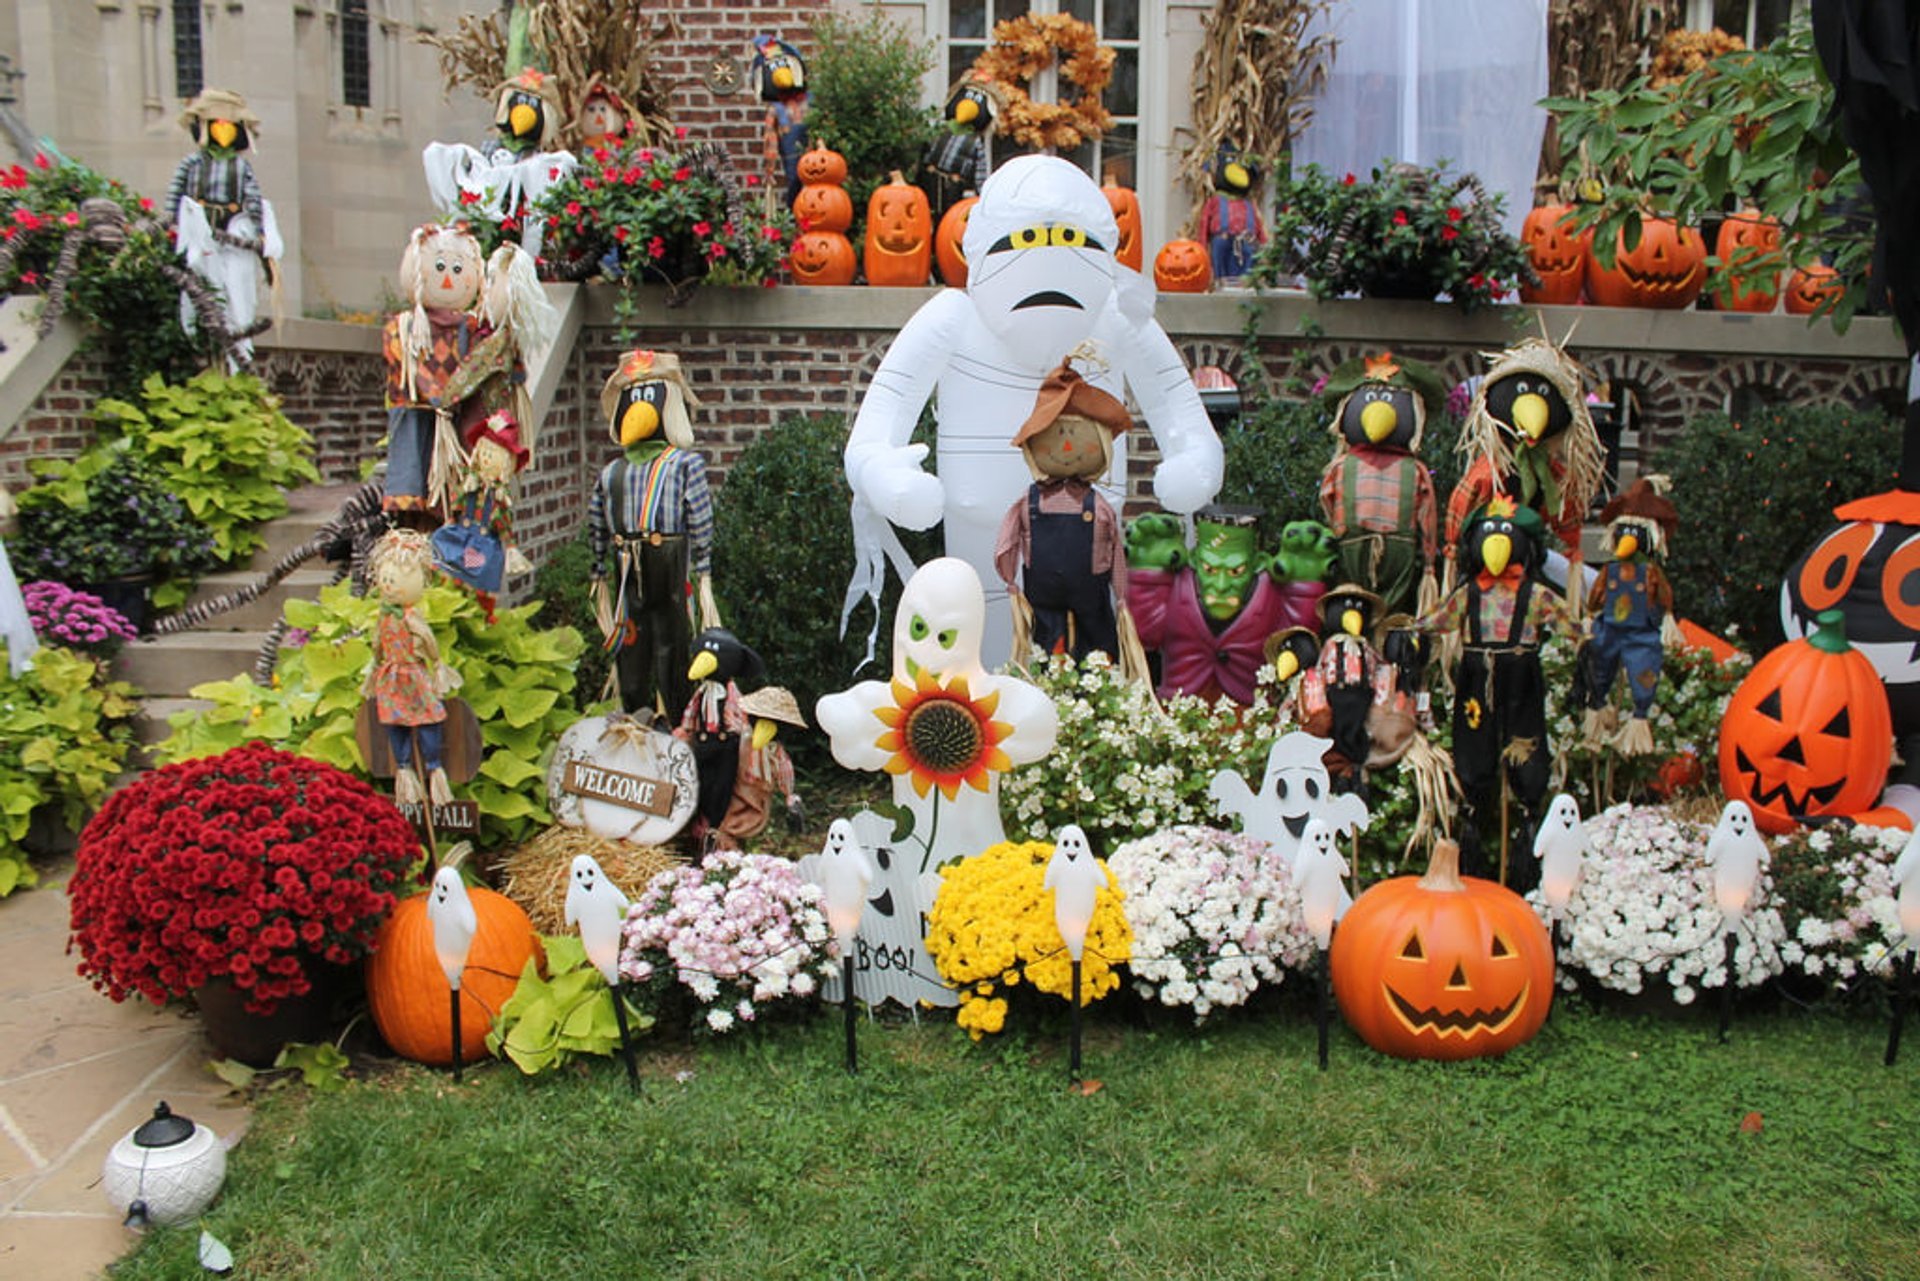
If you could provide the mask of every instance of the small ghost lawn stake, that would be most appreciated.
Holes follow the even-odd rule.
[[[1906,1007],[1910,1000],[1916,948],[1920,948],[1920,830],[1908,840],[1891,873],[1897,896],[1897,911],[1903,937],[1900,948],[1888,1043],[1885,1058],[1886,1066],[1893,1066],[1897,1059]]]
[[[1092,922],[1099,890],[1106,885],[1106,872],[1095,859],[1082,828],[1069,824],[1057,831],[1054,849],[1044,874],[1043,888],[1054,891],[1055,920],[1071,960],[1071,1019],[1070,1082],[1080,1081],[1081,1050],[1082,962],[1087,934]]]
[[[1541,890],[1549,908],[1550,919],[1557,925],[1582,877],[1584,856],[1591,851],[1591,844],[1575,800],[1570,794],[1561,793],[1554,796],[1535,835],[1533,852],[1541,864]]]
[[[1342,879],[1350,869],[1338,851],[1335,831],[1325,819],[1315,818],[1306,823],[1293,858],[1291,882],[1301,896],[1303,914],[1319,953],[1320,965],[1316,1017],[1319,1067],[1324,1071],[1328,1064],[1329,1008],[1329,951],[1334,925],[1353,902]]]
[[[564,923],[577,927],[589,961],[596,967],[609,986],[631,1089],[638,1093],[640,1086],[621,991],[621,981],[618,967],[623,922],[630,903],[626,895],[609,879],[593,856],[582,854],[574,858],[564,910]]]
[[[436,957],[450,985],[452,1053],[453,1078],[458,1081],[461,1075],[461,980],[478,926],[476,913],[457,868],[450,865],[439,867],[434,876],[426,913],[432,928]]]
[[[850,821],[843,818],[832,821],[815,870],[823,892],[825,911],[843,960],[846,1049],[846,1068],[849,1074],[857,1073],[857,1055],[854,983],[857,932],[875,870]]]
[[[1768,860],[1768,848],[1756,828],[1751,811],[1744,801],[1729,801],[1707,843],[1705,855],[1712,869],[1715,900],[1722,914],[1726,978],[1721,1003],[1719,1038],[1724,1043],[1728,1038],[1735,981],[1734,958],[1738,928],[1747,911],[1758,879]]]

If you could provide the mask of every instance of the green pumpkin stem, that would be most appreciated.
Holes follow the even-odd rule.
[[[1459,845],[1449,838],[1441,838],[1435,843],[1426,873],[1419,881],[1420,888],[1433,891],[1465,891],[1465,886],[1459,872]]]
[[[1808,644],[1826,653],[1839,654],[1848,652],[1850,647],[1847,640],[1844,613],[1836,608],[1820,612],[1816,617],[1814,629],[1807,638]]]

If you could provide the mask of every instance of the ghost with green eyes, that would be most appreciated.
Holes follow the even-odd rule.
[[[913,829],[899,847],[917,857],[921,873],[931,873],[949,859],[974,855],[1005,839],[999,807],[999,774],[1047,755],[1057,738],[1058,716],[1052,700],[1038,687],[1013,677],[987,672],[980,661],[987,605],[979,575],[963,560],[940,557],[917,570],[905,585],[894,622],[892,678],[886,681],[865,681],[817,700],[816,717],[842,767],[892,774],[894,801],[912,815]]]

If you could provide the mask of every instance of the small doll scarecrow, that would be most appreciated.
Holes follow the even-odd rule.
[[[369,558],[369,579],[381,602],[373,640],[374,661],[363,684],[363,694],[374,700],[376,719],[386,730],[395,768],[395,800],[414,804],[429,796],[436,805],[453,800],[443,763],[444,729],[448,714],[445,698],[461,685],[461,677],[443,660],[429,623],[415,607],[424,594],[434,555],[425,533],[397,528],[388,532],[375,546]],[[422,788],[420,770],[426,773],[426,788]]]
[[[1444,405],[1445,393],[1439,376],[1424,364],[1383,353],[1347,361],[1330,374],[1325,394],[1337,400],[1331,431],[1339,442],[1333,458],[1321,476],[1320,505],[1337,542],[1342,571],[1346,579],[1378,595],[1385,611],[1412,613],[1438,599],[1438,586],[1432,575],[1437,549],[1437,499],[1429,470],[1418,455],[1428,415]]]
[[[437,434],[446,436],[439,447],[444,464],[454,443],[451,423],[458,405],[443,403],[445,388],[475,346],[491,333],[479,308],[486,280],[480,241],[462,224],[447,226],[429,223],[414,229],[400,264],[400,284],[412,306],[388,317],[383,333],[383,352],[387,365],[388,452],[383,509],[390,513],[419,514],[429,528],[438,522],[429,515],[439,499],[432,486]]]
[[[739,849],[742,843],[763,834],[771,823],[777,793],[791,830],[798,831],[804,824],[805,812],[795,788],[793,763],[784,748],[775,739],[781,724],[804,728],[806,723],[792,694],[782,687],[768,686],[740,696],[737,705],[746,725],[738,740],[738,763],[732,794],[723,817],[712,829],[716,848]],[[696,820],[696,836],[701,834]]]
[[[589,79],[582,93],[580,107],[573,125],[581,150],[589,155],[595,148],[613,152],[626,143],[634,127],[635,118],[631,108],[601,73],[596,72]]]
[[[668,717],[688,704],[691,625],[687,598],[696,587],[703,625],[719,625],[710,582],[714,517],[704,458],[695,451],[689,411],[700,406],[674,354],[641,350],[626,353],[603,387],[600,406],[613,442],[623,453],[603,468],[592,491],[587,517],[596,609],[603,637],[614,654],[613,668],[624,710]]]
[[[1371,714],[1388,690],[1388,667],[1370,636],[1382,610],[1378,596],[1350,582],[1330,589],[1320,600],[1321,642],[1316,661],[1302,688],[1303,726],[1311,733],[1332,737],[1333,748],[1328,760],[1337,789],[1359,792],[1365,798],[1364,774],[1373,752]]]
[[[507,576],[527,573],[533,568],[514,543],[512,523],[512,481],[528,462],[529,452],[521,440],[518,422],[502,410],[472,422],[461,434],[467,462],[450,519],[431,537],[438,570],[473,590],[492,621],[496,596]]]
[[[1506,850],[1515,843],[1530,848],[1532,817],[1545,797],[1549,773],[1544,684],[1538,651],[1547,631],[1569,622],[1563,598],[1538,578],[1548,533],[1538,511],[1498,496],[1472,513],[1463,526],[1458,554],[1464,578],[1460,586],[1417,624],[1424,632],[1458,635],[1463,650],[1454,676],[1452,746],[1455,771],[1463,793],[1462,868],[1482,876],[1495,871],[1512,888],[1524,893],[1538,872],[1528,858],[1506,865]],[[1501,821],[1500,867],[1494,867],[1484,851],[1481,827],[1491,816]],[[1516,835],[1509,836],[1504,821],[1503,780],[1526,814]]]
[[[747,72],[755,84],[759,99],[768,105],[765,120],[765,157],[769,163],[777,162],[786,180],[785,203],[790,208],[801,187],[797,170],[800,156],[808,147],[807,115],[809,102],[805,63],[796,47],[773,34],[759,34],[751,39],[754,53]]]
[[[742,745],[749,733],[748,715],[743,709],[739,682],[764,680],[765,666],[757,652],[724,627],[705,628],[692,642],[692,658],[686,674],[692,690],[674,735],[691,746],[699,776],[699,797],[694,820],[694,836],[703,838],[720,828],[730,808],[736,790]]]
[[[1113,438],[1131,427],[1131,417],[1118,398],[1084,381],[1065,361],[1043,380],[1033,411],[1010,442],[1023,452],[1033,479],[1025,494],[1007,509],[996,538],[993,563],[1014,605],[1016,662],[1026,660],[1028,640],[1043,653],[1066,652],[1079,662],[1096,649],[1121,658],[1120,622],[1127,585],[1127,563],[1121,525],[1111,505],[1093,485],[1111,466]]]
[[[927,146],[922,157],[918,183],[929,198],[932,221],[936,227],[946,212],[970,191],[977,192],[988,175],[988,137],[1005,107],[1005,97],[993,78],[978,70],[969,70],[951,85],[942,113],[943,132]]]
[[[178,164],[165,197],[164,214],[175,223],[177,248],[188,268],[217,288],[225,301],[228,330],[236,336],[233,359],[242,364],[251,359],[251,336],[267,323],[256,324],[258,274],[263,266],[270,286],[278,289],[277,263],[284,249],[271,204],[265,200],[247,155],[260,123],[240,94],[224,89],[205,89],[186,105],[179,122],[200,146]],[[192,302],[183,293],[179,319],[188,334],[196,332],[197,318]]]
[[[1644,754],[1654,750],[1649,720],[1663,666],[1663,634],[1673,609],[1672,589],[1663,569],[1668,540],[1679,523],[1677,508],[1660,492],[1665,478],[1640,477],[1602,512],[1614,558],[1602,566],[1587,599],[1592,634],[1587,646],[1588,673],[1586,735],[1594,741],[1606,740],[1610,728],[1607,703],[1618,673],[1624,669],[1632,702],[1632,715],[1611,742],[1622,755]]]
[[[1236,149],[1223,145],[1208,168],[1214,192],[1202,205],[1199,222],[1199,235],[1208,243],[1213,275],[1216,281],[1237,281],[1251,272],[1257,253],[1268,237],[1253,194],[1262,176],[1257,164],[1242,158]]]

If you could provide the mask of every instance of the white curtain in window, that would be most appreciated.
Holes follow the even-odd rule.
[[[1316,163],[1335,173],[1366,173],[1386,158],[1430,165],[1446,159],[1453,170],[1477,173],[1489,191],[1504,194],[1510,228],[1516,233],[1528,208],[1547,114],[1534,104],[1549,92],[1546,38],[1549,0],[1343,0],[1324,19],[1339,43],[1326,87],[1315,101],[1312,123],[1295,147],[1296,164]]]

